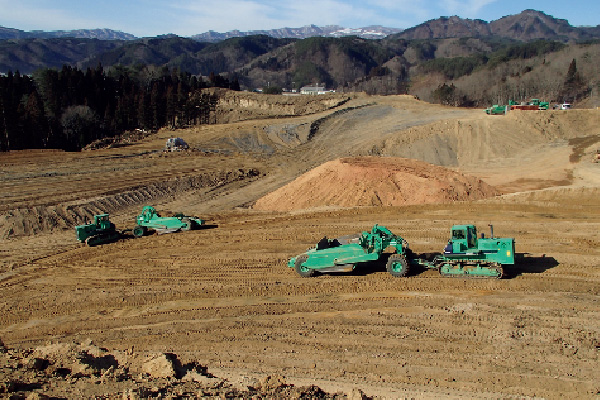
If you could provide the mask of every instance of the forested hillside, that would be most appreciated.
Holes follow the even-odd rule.
[[[583,99],[589,99],[588,105],[599,106],[600,76],[600,28],[574,28],[564,21],[533,10],[527,10],[518,15],[504,17],[490,23],[453,17],[433,20],[384,39],[372,40],[353,36],[338,38],[279,39],[264,35],[233,38],[216,43],[203,43],[193,39],[170,36],[132,40],[105,40],[68,38],[0,40],[0,133],[0,150],[33,147],[55,147],[76,150],[96,139],[134,129],[156,129],[166,125],[185,125],[198,122],[195,108],[199,89],[208,86],[275,93],[317,84],[339,92],[365,92],[369,94],[412,94],[426,101],[450,105],[479,107],[538,98],[552,102],[575,102],[576,107]]]
[[[464,19],[456,16],[448,17],[443,17],[425,22],[396,35],[396,37],[407,39],[429,39],[475,37],[479,38],[494,37],[522,41],[528,41],[542,39],[560,41],[579,41],[588,40],[600,37],[600,25],[596,27],[574,27],[566,20],[556,18],[539,11],[528,9],[516,15],[508,15],[496,20],[489,22],[477,19]]]
[[[47,39],[34,38],[26,39],[0,40],[0,73],[18,72],[22,74],[31,74],[38,69],[51,68],[60,69],[63,65],[78,66],[95,55],[102,54],[123,46],[127,42],[116,40],[83,39],[71,38],[55,38]]]
[[[600,76],[597,66],[600,61],[600,43],[574,44],[567,45],[557,42],[539,40],[534,42],[513,44],[490,53],[475,53],[471,55],[451,57],[438,57],[423,63],[412,71],[410,92],[428,101],[452,105],[484,107],[491,104],[507,104],[509,100],[522,101],[534,98],[540,98],[552,102],[576,102],[593,95],[597,97],[599,92]],[[438,42],[436,53],[443,53],[443,48],[448,43]],[[444,39],[457,41],[472,42],[477,39]]]
[[[201,122],[203,106],[212,100],[200,92],[203,87],[216,86],[239,90],[239,85],[222,77],[213,75],[206,81],[189,74],[163,68],[140,67],[136,69],[116,68],[107,74],[101,67],[84,71],[65,66],[60,70],[42,69],[30,76],[13,73],[0,77],[0,151],[33,148],[56,148],[68,150],[78,150],[95,140],[121,134],[129,129],[152,130],[167,126],[184,126]]]

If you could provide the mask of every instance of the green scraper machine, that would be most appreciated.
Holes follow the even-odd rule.
[[[188,216],[181,214],[177,214],[172,217],[162,217],[153,206],[144,206],[141,213],[136,218],[136,225],[133,229],[133,235],[137,238],[144,236],[149,230],[153,230],[160,234],[169,233],[184,230],[189,230],[194,229],[202,225],[204,221],[196,217]]]
[[[406,252],[409,244],[402,238],[395,235],[384,226],[374,225],[371,232],[365,232],[361,234],[345,236],[330,240],[325,237],[314,247],[299,255],[290,259],[287,266],[293,268],[303,277],[311,277],[317,272],[325,273],[334,272],[351,272],[359,263],[379,260],[384,250],[391,246],[395,253],[390,257],[391,265],[388,261],[388,271],[395,276],[404,276],[408,271]]]

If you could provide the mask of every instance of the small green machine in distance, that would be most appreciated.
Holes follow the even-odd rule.
[[[374,225],[371,231],[360,234],[340,237],[332,240],[324,238],[314,247],[288,261],[287,266],[294,269],[301,277],[310,277],[316,273],[351,272],[358,263],[378,260],[385,249],[391,246],[394,251],[389,257],[385,268],[393,277],[406,277],[411,267],[419,267],[429,269],[436,269],[444,276],[483,278],[500,278],[504,275],[503,266],[514,264],[515,242],[513,238],[495,238],[492,233],[491,238],[477,237],[477,228],[473,225],[454,225],[451,229],[451,237],[442,254],[437,255],[431,261],[421,258],[416,258],[409,248],[408,242],[382,226]]]
[[[395,276],[405,276],[408,272],[408,264],[405,253],[408,248],[408,243],[402,238],[395,235],[384,226],[374,225],[370,232],[365,231],[360,234],[345,236],[335,239],[323,238],[315,247],[308,250],[304,253],[290,259],[287,265],[295,270],[302,277],[311,277],[317,272],[323,273],[338,272],[350,272],[360,263],[378,260],[386,248],[392,246],[396,253],[391,255],[387,270]]]
[[[177,214],[172,217],[161,217],[154,207],[150,206],[144,206],[141,213],[136,218],[137,225],[133,228],[133,235],[137,238],[144,236],[149,230],[153,230],[160,234],[169,233],[184,230],[189,230],[194,229],[202,225],[204,221],[196,217],[187,216],[182,214]]]
[[[548,102],[542,101],[538,99],[530,99],[532,100],[528,103],[532,105],[537,105],[539,108],[539,110],[548,110],[550,107],[550,103]]]
[[[501,115],[506,113],[507,111],[507,106],[505,105],[492,105],[492,106],[485,109],[486,114],[491,115]]]
[[[76,226],[75,228],[77,240],[90,246],[94,246],[100,244],[112,242],[118,240],[121,236],[121,232],[117,231],[115,226],[109,219],[109,214],[94,215],[94,221],[95,222]]]

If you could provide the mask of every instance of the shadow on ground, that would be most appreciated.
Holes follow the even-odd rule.
[[[556,267],[559,263],[555,258],[547,256],[543,254],[540,256],[534,256],[529,253],[516,253],[515,264],[504,268],[505,276],[507,278],[512,278],[526,274],[537,274],[542,273],[549,269]]]
[[[204,224],[193,230],[208,230],[217,228],[220,226],[217,224]]]
[[[504,274],[503,279],[511,279],[526,274],[537,274],[545,272],[547,270],[558,266],[557,260],[544,254],[540,256],[535,256],[529,253],[516,253],[515,265],[508,265],[504,266]],[[359,263],[351,274],[360,276],[364,276],[378,272],[386,272],[386,264],[390,254],[383,254],[379,260],[365,263]],[[417,276],[428,270],[422,266],[410,264],[408,276]],[[415,254],[414,257],[431,261],[437,255],[441,253],[422,253],[420,254]]]

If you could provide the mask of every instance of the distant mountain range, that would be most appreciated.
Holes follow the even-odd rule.
[[[290,38],[303,39],[313,37],[340,37],[352,35],[367,39],[380,39],[392,34],[400,33],[403,29],[372,26],[361,28],[346,28],[336,25],[329,25],[321,28],[315,25],[310,25],[299,28],[285,28],[266,30],[256,30],[243,32],[238,30],[222,33],[211,31],[190,36],[194,40],[213,43],[231,38],[258,35],[265,35],[276,38]],[[63,31],[26,31],[0,26],[0,39],[30,39],[35,38],[39,39],[58,38],[77,38],[111,40],[133,40],[138,38],[133,35],[109,29],[86,29]],[[177,36],[173,34],[164,34],[157,37],[162,38]]]
[[[191,38],[199,41],[208,42],[216,42],[235,37],[243,37],[255,35],[265,35],[276,38],[290,38],[303,39],[313,37],[332,37],[357,36],[366,39],[380,39],[392,34],[402,32],[402,29],[396,28],[390,28],[379,26],[372,26],[361,28],[346,28],[335,25],[330,25],[323,27],[319,27],[315,25],[309,25],[301,28],[286,28],[267,30],[256,30],[244,32],[237,30],[224,33],[220,33],[212,31],[200,34],[192,35]]]
[[[455,17],[441,17],[402,31],[376,26],[358,29],[347,29],[336,26],[318,27],[313,25],[295,29],[288,28],[266,31],[217,33],[211,32],[183,38],[170,34],[149,38],[138,38],[126,33],[108,30],[90,30],[43,32],[28,32],[0,27],[0,75],[16,72],[28,75],[47,69],[61,69],[75,67],[87,73],[100,66],[108,73],[123,73],[140,80],[168,71],[200,76],[203,82],[229,81],[246,90],[268,87],[276,89],[295,89],[316,83],[340,91],[362,91],[373,94],[410,93],[428,101],[467,105],[499,103],[500,95],[522,98],[516,88],[529,84],[528,94],[562,100],[584,96],[599,84],[600,78],[596,60],[600,59],[600,27],[573,27],[566,21],[535,10],[526,10],[518,14],[506,16],[492,22]],[[566,89],[560,84],[570,69],[576,65],[578,79]]]
[[[409,29],[391,28],[377,25],[360,28],[346,28],[336,25],[329,25],[322,27],[310,25],[299,28],[285,28],[266,30],[239,31],[235,30],[224,33],[211,31],[190,36],[191,39],[202,42],[215,43],[231,38],[264,35],[276,38],[306,39],[312,37],[328,37],[337,38],[347,36],[357,36],[364,39],[381,39],[391,36],[404,39],[437,39],[467,37],[483,38],[492,36],[521,41],[529,41],[539,39],[567,41],[577,41],[600,38],[600,25],[593,27],[573,27],[567,20],[558,19],[539,11],[529,9],[515,15],[510,15],[488,22],[478,19],[467,19],[456,16],[446,17],[430,20]],[[109,40],[133,40],[137,39],[134,35],[109,29],[85,29],[65,31],[26,31],[0,26],[0,39],[18,39],[79,38]],[[158,38],[166,38],[176,36],[172,34],[158,35]]]
[[[134,35],[109,29],[85,29],[62,31],[64,30],[54,31],[41,31],[37,30],[31,31],[26,31],[10,28],[0,26],[0,40],[13,39],[39,39],[62,38],[82,38],[89,39],[112,40],[132,40],[137,38]]]

